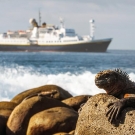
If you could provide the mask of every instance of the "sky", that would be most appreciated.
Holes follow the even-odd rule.
[[[48,24],[53,24],[57,26],[59,26],[59,19],[60,17],[64,18],[65,22],[65,27],[70,28],[74,28],[79,35],[88,35],[90,32],[89,20],[94,18],[95,22],[95,39],[113,38],[113,39],[108,49],[135,50],[135,0],[21,0],[0,0],[0,33],[7,32],[5,31],[12,30],[25,30],[29,28],[30,27],[29,20],[31,18],[35,18],[38,22],[38,13],[40,9],[42,20],[42,22],[46,22]]]

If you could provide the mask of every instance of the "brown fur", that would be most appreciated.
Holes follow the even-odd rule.
[[[1,101],[0,104],[0,111],[2,109],[3,110],[7,110],[5,109],[9,110],[13,110],[17,105],[16,103],[5,101]]]
[[[0,104],[0,135],[6,135],[6,124],[9,117],[12,111],[16,106],[17,104],[11,102],[5,101],[1,101]]]
[[[31,117],[28,127],[27,134],[25,135],[51,135],[55,133],[62,132],[70,132],[70,131],[75,129],[76,124],[78,117],[78,113],[75,111],[66,107],[54,107],[40,112]]]
[[[13,111],[10,116],[7,123],[7,135],[26,135],[26,133],[29,121],[32,116],[37,113],[44,110],[54,107],[63,107],[72,108],[63,103],[58,100],[52,98],[46,97],[40,98],[37,96],[34,97],[30,98],[26,100],[25,100],[18,105]]]
[[[63,100],[62,102],[70,106],[76,111],[78,111],[81,105],[87,102],[87,100],[92,96],[88,95],[82,95],[74,97],[73,97]]]
[[[56,85],[46,85],[44,86],[43,86],[31,89],[24,91],[21,93],[15,96],[11,101],[17,104],[21,103],[25,98],[34,94],[35,94],[39,95],[36,93],[49,92],[55,90],[58,92],[54,94],[53,97],[54,98],[59,100],[63,100],[71,97],[73,96],[68,92],[60,87]]]

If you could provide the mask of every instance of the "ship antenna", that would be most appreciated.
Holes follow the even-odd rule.
[[[64,28],[64,19],[60,17],[60,20],[61,28]]]
[[[41,13],[39,9],[39,26],[41,26]]]
[[[95,28],[94,22],[95,22],[93,19],[89,21],[90,23],[90,37],[92,41],[94,38],[94,34],[95,30],[94,32]]]

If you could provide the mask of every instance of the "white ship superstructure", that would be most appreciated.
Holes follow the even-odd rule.
[[[62,27],[58,28],[53,25],[46,25],[46,27],[34,27],[33,30],[21,31],[22,30],[16,31],[9,31],[6,33],[0,34],[0,43],[7,44],[20,44],[25,45],[34,44],[34,43],[39,45],[50,44],[66,43],[69,42],[69,43],[73,42],[84,41],[88,41],[93,39],[93,35],[92,35],[91,39],[89,35],[87,36],[82,36],[84,37],[79,36],[76,34],[74,29],[69,29],[65,28],[62,19],[61,21],[61,26]],[[31,22],[36,19],[30,19],[30,23]],[[92,32],[91,32],[92,34],[94,33]]]
[[[42,24],[42,26],[38,26],[38,25],[35,19],[31,19],[28,21],[32,24],[33,28],[28,30],[9,31],[0,35],[0,48],[6,47],[13,46],[14,50],[18,48],[20,49],[18,50],[39,51],[49,51],[47,50],[54,51],[84,51],[97,51],[94,49],[95,50],[90,50],[91,47],[89,46],[94,46],[92,44],[94,43],[97,48],[96,43],[104,42],[105,40],[105,44],[107,41],[107,44],[111,42],[111,39],[99,40],[95,40],[94,37],[94,20],[90,20],[90,35],[84,36],[80,36],[77,34],[76,33],[74,29],[69,29],[65,28],[63,19],[60,19],[60,28],[57,27],[53,25],[49,25],[45,23]],[[105,51],[106,50],[108,45],[107,46],[105,45],[101,51]],[[7,49],[11,50],[10,49],[12,50],[12,47],[11,47]],[[100,49],[96,50],[99,51],[100,51]],[[91,45],[88,46],[88,43],[89,44]],[[36,46],[35,48],[32,46]],[[99,47],[102,48],[102,47],[103,46]],[[84,50],[83,48],[84,45]],[[43,47],[41,48],[38,47]],[[22,49],[21,47],[22,45]],[[28,49],[27,47],[28,45]]]

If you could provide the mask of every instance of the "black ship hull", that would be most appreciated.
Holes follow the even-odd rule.
[[[49,51],[66,52],[106,52],[107,49],[112,39],[106,39],[102,40],[96,40],[88,42],[73,43],[60,45],[59,44],[41,45],[34,44],[28,45],[7,45],[9,44],[4,45],[0,44],[0,51],[25,51],[32,52],[45,51]]]

